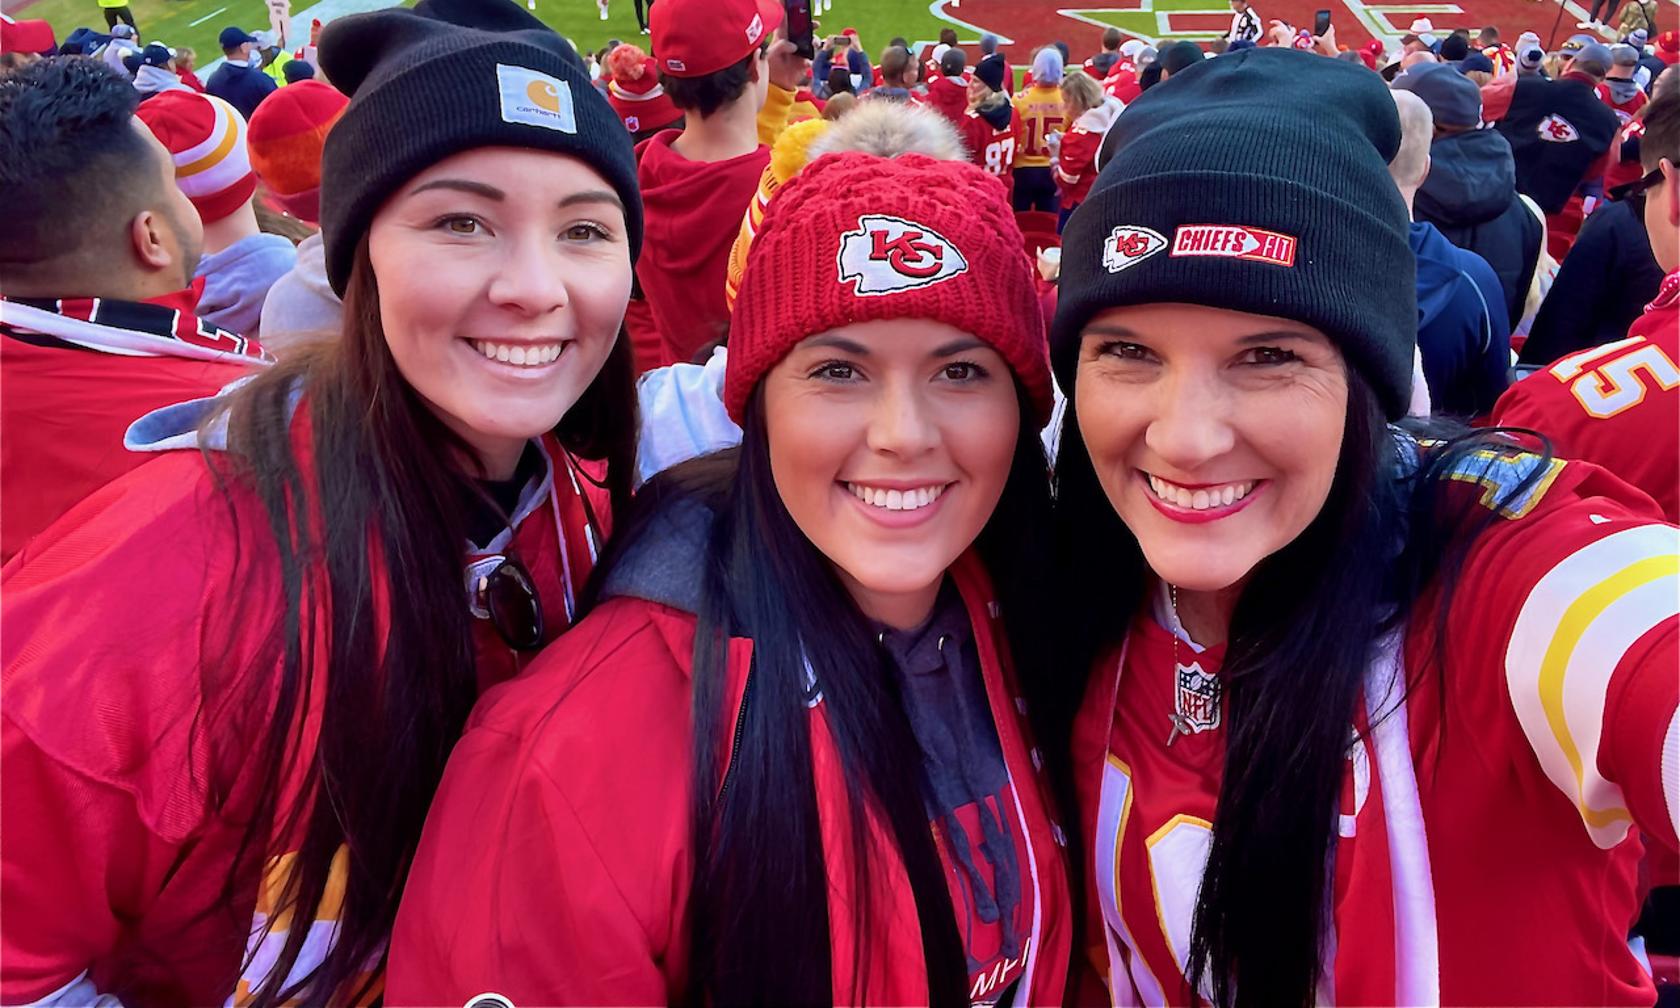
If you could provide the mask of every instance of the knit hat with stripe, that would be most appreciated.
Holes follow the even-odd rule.
[[[1043,322],[1030,262],[1001,181],[973,165],[909,153],[888,159],[858,151],[821,156],[791,178],[770,201],[751,248],[732,316],[724,392],[726,410],[739,423],[757,383],[799,342],[812,335],[859,322],[894,319],[922,319],[944,323],[978,337],[999,352],[1020,382],[1041,422],[1050,415],[1051,389]]]
[[[1408,243],[1409,214],[1386,168],[1401,142],[1396,106],[1380,77],[1353,63],[1269,46],[1230,53],[1190,66],[1128,106],[1104,143],[1114,151],[1063,232],[1058,304],[1051,332],[1052,356],[1061,388],[1072,398],[1082,331],[1095,315],[1109,307],[1178,302],[1286,318],[1315,327],[1329,337],[1375,391],[1390,419],[1404,415],[1409,398],[1417,321],[1414,256]]]
[[[348,104],[348,98],[331,86],[317,80],[302,80],[271,93],[252,114],[248,130],[248,148],[253,169],[281,208],[301,221],[316,223],[320,220],[319,199],[322,154],[327,134]]]
[[[197,209],[206,225],[228,217],[253,196],[257,181],[248,157],[245,120],[233,106],[213,95],[173,90],[159,93],[139,105],[136,114],[168,150],[175,167],[177,185]]]

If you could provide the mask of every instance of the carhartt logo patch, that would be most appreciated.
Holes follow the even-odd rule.
[[[1150,228],[1138,226],[1117,226],[1111,232],[1103,246],[1103,265],[1110,273],[1116,273],[1135,265],[1166,248],[1168,242],[1160,233]]]
[[[1176,230],[1170,257],[1218,257],[1265,263],[1285,267],[1293,267],[1298,243],[1295,237],[1254,227],[1226,225],[1182,225]]]
[[[1541,120],[1537,127],[1538,136],[1544,141],[1559,143],[1566,143],[1578,140],[1580,135],[1576,127],[1560,115],[1553,113]]]
[[[751,45],[756,45],[763,36],[764,32],[763,20],[761,15],[755,14],[746,29],[746,34],[747,42]]]
[[[496,64],[501,116],[508,123],[529,125],[574,134],[577,130],[572,95],[568,83],[541,72],[520,66]]]
[[[866,215],[859,218],[859,229],[843,233],[837,259],[841,283],[855,281],[855,294],[862,296],[884,295],[925,287],[947,280],[968,270],[966,259],[948,239],[924,225],[890,215]]]

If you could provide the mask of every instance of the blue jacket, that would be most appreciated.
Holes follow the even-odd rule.
[[[1514,161],[1508,141],[1498,131],[1477,129],[1437,138],[1430,147],[1430,169],[1414,200],[1414,218],[1434,224],[1450,242],[1481,257],[1492,267],[1500,282],[1508,318],[1521,318],[1545,232],[1539,219],[1521,202],[1516,190]]]
[[[277,89],[278,85],[260,69],[225,61],[211,75],[205,86],[206,92],[222,99],[235,107],[248,120],[265,97]]]
[[[1510,367],[1510,324],[1498,278],[1483,258],[1452,245],[1434,225],[1421,221],[1412,223],[1408,240],[1417,262],[1418,343],[1435,413],[1469,418],[1487,413],[1507,386]]]

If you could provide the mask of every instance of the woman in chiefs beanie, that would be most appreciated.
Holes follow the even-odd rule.
[[[0,937],[0,1000],[141,1005],[364,1003],[377,996],[390,926],[431,794],[479,690],[509,678],[568,627],[613,509],[627,502],[635,431],[629,361],[620,330],[642,228],[630,138],[568,45],[541,25],[491,33],[393,9],[334,20],[320,42],[322,66],[351,99],[325,142],[321,212],[327,278],[345,302],[341,337],[284,361],[221,399],[185,404],[144,417],[128,432],[131,447],[169,450],[69,514],[6,567],[4,589],[6,859],[1,869],[9,926]]]
[[[1656,522],[1649,500],[1590,465],[1553,459],[1543,443],[1404,419],[1416,322],[1407,213],[1385,169],[1401,139],[1395,107],[1378,76],[1343,62],[1285,49],[1251,49],[1194,65],[1147,92],[1115,122],[1114,155],[1065,230],[1052,358],[1069,403],[1056,476],[1064,659],[1091,674],[1071,737],[1091,919],[1115,1004],[1651,1004],[1656,994],[1624,938],[1638,908],[1641,841],[1674,848],[1680,741],[1675,670],[1680,567],[1676,529]],[[1623,381],[1581,361],[1579,395],[1602,410]]]
[[[1072,941],[1062,842],[1026,715],[1043,672],[1041,530],[1048,506],[1045,461],[1035,432],[1050,408],[1051,388],[1031,271],[1001,183],[969,164],[844,152],[813,161],[770,200],[735,306],[724,400],[745,431],[742,446],[689,463],[650,481],[602,566],[589,617],[479,711],[451,758],[392,940],[390,1004],[457,1003],[489,989],[515,1003],[988,1004],[1013,990],[1016,1004],[1060,1004]]]

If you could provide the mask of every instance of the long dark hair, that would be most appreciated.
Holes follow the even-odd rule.
[[[813,779],[808,703],[813,679],[841,762],[849,799],[854,929],[868,933],[871,855],[897,855],[906,869],[919,918],[931,1005],[967,1005],[967,964],[924,799],[921,755],[883,650],[827,560],[801,532],[780,499],[772,476],[761,391],[748,404],[741,447],[674,468],[644,485],[597,573],[603,577],[673,497],[699,498],[713,513],[695,641],[691,837],[695,868],[690,902],[688,1004],[832,1005],[835,971],[849,971],[855,986],[871,973],[861,940],[853,963],[831,962],[828,886]],[[999,503],[976,546],[993,580],[1013,649],[1018,680],[1031,699],[1043,681],[1049,486],[1043,450],[1024,407],[1015,456]],[[726,645],[731,635],[751,637],[752,663],[738,727],[727,685]],[[891,848],[872,847],[870,821],[883,825]]]
[[[1198,990],[1206,980],[1217,1005],[1309,1006],[1315,1001],[1329,916],[1328,883],[1333,878],[1335,822],[1356,702],[1377,639],[1403,622],[1424,590],[1440,585],[1432,669],[1442,670],[1445,614],[1464,553],[1508,501],[1519,499],[1546,468],[1541,464],[1489,508],[1444,497],[1448,473],[1467,464],[1489,473],[1517,447],[1505,431],[1470,432],[1439,421],[1407,421],[1390,428],[1369,385],[1350,368],[1344,435],[1332,488],[1320,513],[1299,537],[1257,565],[1233,612],[1222,676],[1227,707],[1225,761],[1211,845],[1194,912],[1188,981]],[[1062,642],[1067,662],[1084,671],[1120,640],[1145,602],[1151,574],[1137,542],[1112,509],[1098,481],[1070,399],[1058,459],[1056,490],[1056,548],[1064,579]],[[1069,694],[1056,709],[1069,724],[1078,694]]]
[[[253,689],[274,702],[256,767],[261,781],[241,851],[271,857],[291,848],[282,838],[302,838],[270,922],[287,913],[290,927],[277,963],[253,994],[254,1005],[340,1002],[369,992],[348,987],[381,960],[428,805],[477,693],[472,629],[462,590],[467,501],[488,499],[475,481],[475,456],[401,376],[384,338],[377,285],[364,238],[357,247],[345,297],[343,337],[288,360],[253,380],[228,406],[228,453],[205,453],[226,487],[248,487],[262,504],[279,556],[285,606],[276,616],[280,667],[258,661],[250,671]],[[628,503],[637,423],[628,340],[621,333],[605,364],[555,431],[564,448],[578,456],[607,462],[609,494],[615,507]],[[347,875],[334,943],[321,964],[296,983],[287,983],[327,888],[334,856],[345,847]],[[301,390],[309,421],[307,460],[301,458],[291,414]],[[322,714],[314,749],[303,749],[301,727],[317,707]],[[288,780],[300,761],[309,768],[298,799],[288,801]],[[228,888],[251,884],[236,871]]]

